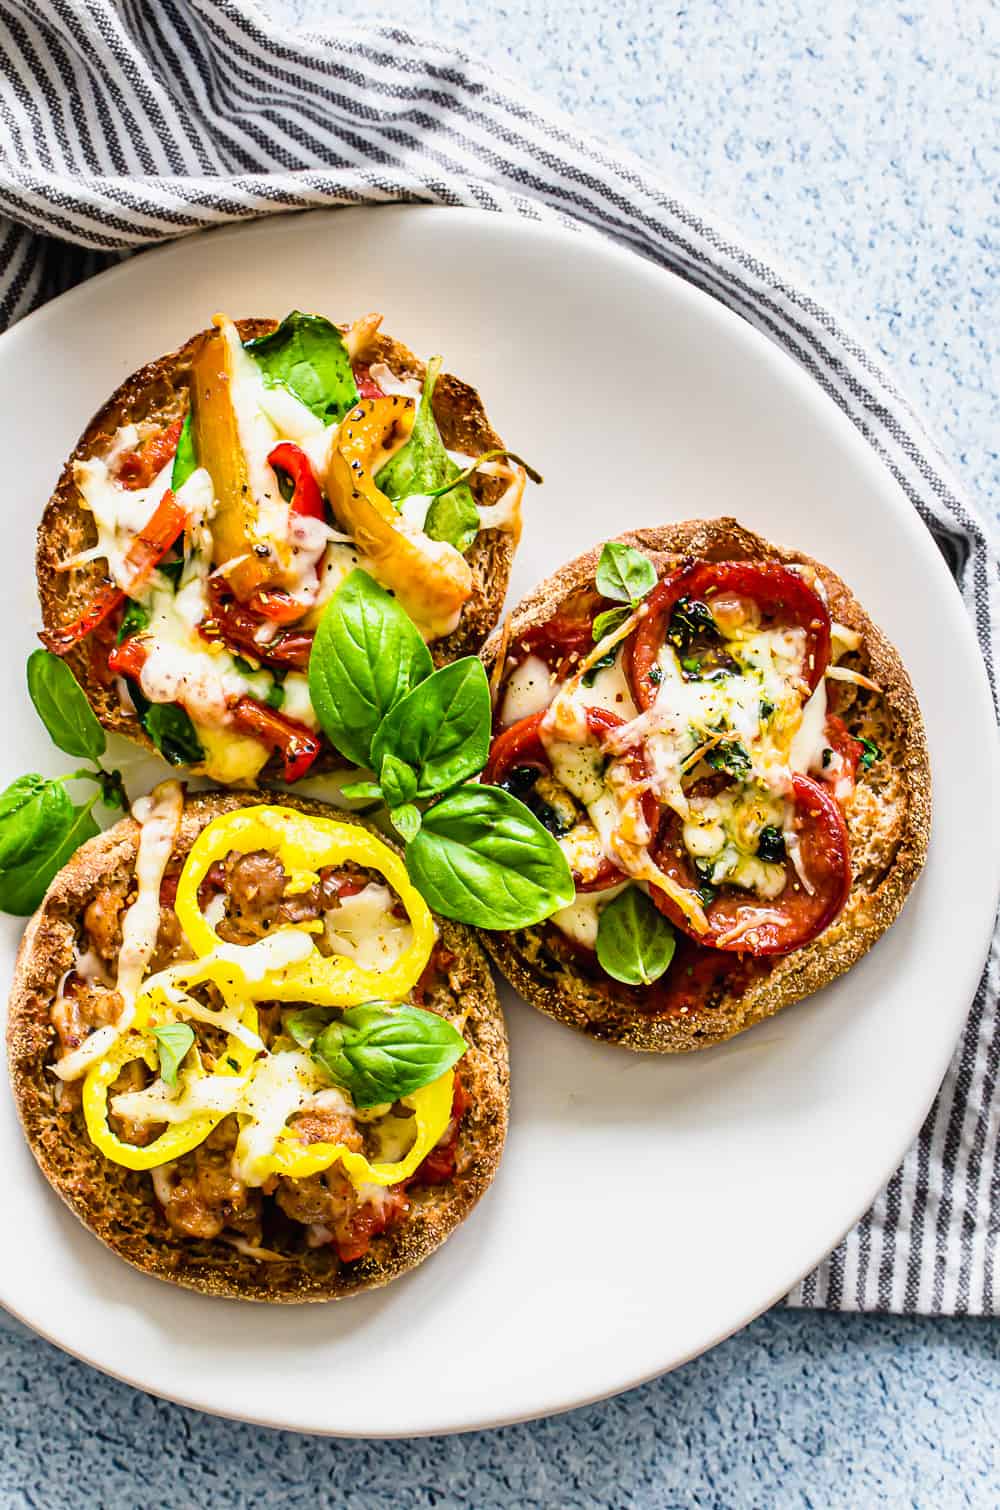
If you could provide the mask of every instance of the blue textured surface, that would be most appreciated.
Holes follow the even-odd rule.
[[[411,25],[492,60],[596,132],[620,141],[786,263],[882,351],[984,508],[999,518],[998,402],[989,376],[997,323],[997,10],[985,0],[851,6],[836,0],[699,0],[653,5],[650,0],[524,0],[488,10],[473,0],[410,0],[405,10],[377,0],[364,16]],[[995,1506],[1000,1478],[995,1422],[1000,1418],[1000,1329],[987,1322],[848,1317],[776,1311],[680,1372],[608,1403],[535,1425],[436,1441],[378,1444],[320,1441],[217,1421],[150,1399],[93,1372],[8,1323],[0,1337],[0,1503],[6,1506],[213,1506],[336,1504],[366,1510],[413,1510],[423,1506],[526,1507],[822,1506]],[[284,0],[271,10],[319,27],[349,13],[344,0]]]

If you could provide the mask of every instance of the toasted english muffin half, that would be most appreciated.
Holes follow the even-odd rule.
[[[182,419],[189,410],[192,368],[212,330],[200,331],[177,350],[145,365],[122,383],[90,421],[65,464],[37,532],[36,573],[44,630],[49,635],[80,619],[108,584],[107,563],[102,557],[67,571],[65,564],[96,546],[99,537],[92,512],[83,504],[75,475],[75,464],[106,456],[123,426],[166,427]],[[471,572],[471,591],[454,631],[430,644],[433,657],[438,666],[479,649],[500,615],[520,534],[520,504],[500,523],[482,526],[464,555]],[[93,632],[74,646],[64,656],[103,726],[152,751],[155,747],[137,714],[121,696],[121,680],[107,669],[108,640]],[[458,377],[442,371],[434,388],[432,409],[446,449],[470,458],[503,448],[476,389]],[[427,367],[402,343],[377,331],[362,338],[355,359],[366,370],[383,363],[397,380],[422,382]],[[468,483],[478,506],[498,505],[506,492],[503,478],[485,472],[473,474]],[[279,322],[269,318],[247,318],[234,322],[244,342],[264,336],[276,329]],[[325,743],[312,772],[343,767],[344,760]],[[231,781],[220,768],[185,762],[225,784],[249,784],[239,777]],[[262,769],[266,776],[280,774],[281,761],[274,755]]]
[[[405,1190],[406,1213],[388,1231],[374,1233],[363,1256],[344,1262],[331,1242],[310,1247],[304,1219],[318,1200],[316,1228],[325,1196],[321,1175],[310,1181],[278,1181],[295,1187],[287,1204],[295,1219],[268,1196],[261,1198],[263,1231],[257,1244],[247,1244],[237,1188],[219,1190],[228,1167],[227,1117],[216,1130],[217,1152],[207,1152],[210,1141],[178,1160],[170,1175],[173,1197],[189,1203],[178,1214],[182,1224],[197,1228],[197,1200],[216,1214],[229,1211],[236,1226],[210,1238],[179,1231],[167,1221],[150,1172],[130,1170],[106,1158],[89,1139],[77,1095],[68,1095],[51,1071],[59,1045],[51,1014],[62,982],[79,958],[81,943],[107,937],[108,908],[132,891],[140,826],[128,817],[84,845],[56,878],[27,928],[18,956],[10,1001],[7,1036],[10,1079],[24,1134],[44,1176],[77,1217],[111,1250],[140,1271],[208,1295],[258,1301],[293,1302],[334,1300],[384,1285],[425,1260],[469,1214],[496,1175],[506,1134],[509,1100],[507,1035],[489,967],[472,929],[437,918],[438,941],[421,985],[422,1006],[458,1024],[469,1047],[457,1066],[465,1101],[438,1147],[452,1176],[438,1183],[411,1183]],[[250,794],[206,793],[187,798],[169,866],[178,869],[204,827],[219,815],[258,803]],[[309,815],[359,823],[321,804],[283,797],[281,805]],[[160,940],[169,943],[172,911],[162,908]],[[255,1258],[246,1248],[255,1246],[269,1256]]]
[[[923,719],[911,682],[898,653],[839,576],[803,553],[771,544],[730,518],[687,521],[629,532],[616,538],[651,558],[660,579],[692,562],[774,562],[813,569],[826,591],[831,619],[860,636],[859,648],[841,656],[841,664],[878,684],[879,693],[839,680],[837,712],[853,738],[870,740],[882,754],[869,770],[861,771],[844,813],[850,848],[851,886],[841,913],[818,937],[791,952],[758,959],[733,954],[730,977],[710,983],[695,1003],[680,992],[681,1005],[658,1011],[657,988],[625,986],[604,973],[592,951],[580,949],[551,922],[511,933],[481,933],[484,945],[507,980],[524,999],[549,1016],[598,1040],[642,1051],[672,1053],[706,1048],[720,1043],[820,989],[851,968],[895,921],[925,861],[931,818],[931,773]],[[567,563],[522,600],[504,626],[493,633],[481,654],[488,671],[498,679],[497,708],[501,710],[506,679],[495,663],[502,654],[508,669],[522,636],[552,619],[575,593],[593,588],[600,546]],[[681,968],[694,970],[717,950],[691,950],[685,939]]]

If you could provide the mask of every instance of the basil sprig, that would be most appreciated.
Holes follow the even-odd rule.
[[[406,862],[412,878],[432,908],[449,917],[486,928],[505,929],[528,926],[571,902],[575,891],[569,866],[557,842],[522,802],[498,788],[467,783],[485,766],[490,744],[491,704],[487,679],[481,661],[469,656],[435,671],[420,635],[395,600],[362,570],[354,570],[331,599],[317,632],[309,662],[309,679],[314,709],[328,738],[344,756],[374,772],[377,779],[362,779],[341,788],[347,798],[382,800],[388,806],[390,820],[406,846]]]
[[[393,1102],[437,1080],[460,1059],[469,1046],[450,1022],[434,1013],[407,1004],[373,1001],[347,1010],[331,1019],[329,1010],[309,1009],[286,1018],[284,1028],[299,1045],[309,1050],[336,1085],[347,1091],[358,1109]]]
[[[421,395],[412,431],[407,441],[378,472],[375,478],[376,486],[397,505],[412,495],[434,496],[422,527],[430,539],[447,542],[463,553],[471,544],[479,530],[479,511],[467,483],[458,480],[462,471],[448,455],[433,413],[433,394],[443,359],[436,355],[428,362]],[[443,491],[447,484],[455,485]]]
[[[177,1081],[178,1071],[181,1063],[195,1041],[195,1033],[189,1025],[184,1023],[171,1023],[158,1026],[154,1026],[151,1030],[157,1046],[161,1078],[167,1086],[174,1086]]]
[[[259,367],[266,385],[285,387],[327,425],[341,420],[360,399],[344,337],[336,326],[321,316],[292,311],[272,333],[244,342],[244,347]]]
[[[631,885],[602,909],[599,917],[596,947],[598,960],[605,972],[620,982],[635,986],[650,985],[662,976],[671,964],[675,948],[675,934],[670,924],[641,889]]]
[[[38,650],[29,657],[27,668],[28,693],[54,744],[72,756],[91,759],[94,768],[82,768],[56,780],[33,773],[15,779],[0,796],[0,910],[27,916],[39,905],[53,877],[85,841],[100,832],[91,811],[99,800],[109,807],[124,807],[125,797],[120,772],[104,770],[99,761],[106,749],[106,735],[67,665],[48,651]],[[98,790],[86,803],[74,804],[66,785],[70,780],[88,780],[97,784]]]
[[[603,546],[596,574],[597,591],[612,601],[630,603],[633,609],[651,590],[656,584],[657,579],[655,567],[646,556],[621,542],[610,541]]]

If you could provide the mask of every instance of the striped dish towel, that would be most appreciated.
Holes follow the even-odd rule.
[[[601,145],[463,55],[398,30],[338,24],[336,37],[283,31],[249,4],[197,0],[0,0],[0,327],[130,251],[192,231],[302,207],[397,201],[469,206],[536,219],[586,222],[683,277],[745,318],[804,366],[857,427],[902,487],[944,553],[973,617],[992,684],[1000,614],[1000,577],[983,528],[912,411],[875,360],[843,325],[775,266],[683,201],[636,161]],[[995,1098],[1000,1049],[997,939],[947,1079],[914,1147],[882,1196],[847,1239],[789,1298],[795,1306],[984,1314],[1000,1311],[1000,1275],[994,1259],[1000,1220],[1000,1123]]]

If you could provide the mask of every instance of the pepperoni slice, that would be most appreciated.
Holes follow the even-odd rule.
[[[651,895],[658,908],[678,927],[707,947],[759,956],[784,954],[808,944],[830,925],[842,909],[850,889],[851,875],[848,835],[840,807],[826,789],[806,776],[793,776],[794,823],[803,868],[814,891],[808,894],[789,858],[785,860],[786,882],[784,890],[773,900],[762,900],[743,888],[723,884],[712,901],[704,907],[710,932],[695,935],[688,920],[661,890],[651,886]],[[671,812],[661,828],[654,858],[666,875],[695,892],[699,883],[681,838],[681,820]]]
[[[648,613],[631,638],[626,656],[626,668],[636,704],[641,711],[652,705],[656,695],[656,681],[653,673],[674,609],[681,598],[710,605],[712,597],[723,593],[751,599],[757,604],[765,621],[776,627],[799,627],[806,631],[805,679],[811,691],[816,687],[828,664],[830,649],[830,613],[821,598],[800,577],[777,562],[730,562],[697,562],[659,583],[647,599]]]
[[[541,737],[541,725],[545,715],[544,711],[521,720],[507,728],[494,738],[482,779],[487,784],[501,784],[519,769],[551,774],[552,768]],[[604,856],[595,875],[587,881],[574,874],[576,889],[581,892],[602,890],[620,883],[627,877],[614,862]],[[588,729],[599,745],[610,730],[620,726],[625,722],[611,711],[598,708],[586,708]],[[643,812],[651,831],[655,831],[659,806],[650,791],[643,796]],[[628,757],[635,779],[644,779],[646,774],[644,758],[638,751]]]

